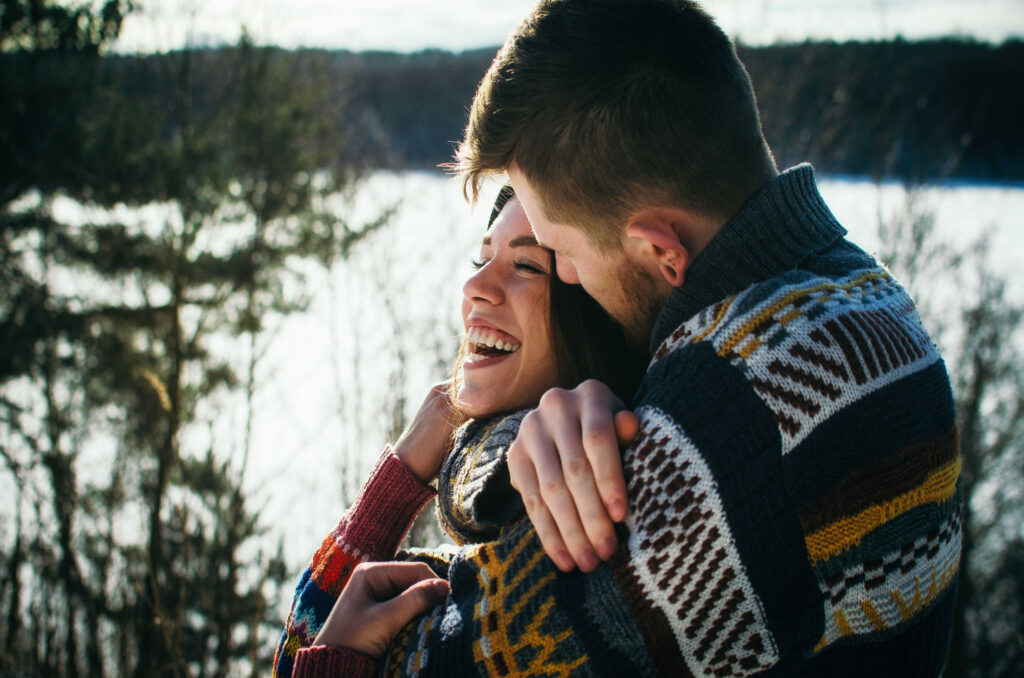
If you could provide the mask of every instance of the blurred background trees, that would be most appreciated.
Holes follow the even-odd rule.
[[[1021,530],[1024,506],[1024,304],[1008,292],[1010,280],[1001,271],[985,231],[975,236],[972,247],[955,247],[935,229],[935,214],[916,187],[907,189],[905,207],[879,222],[881,250],[877,254],[912,293],[926,326],[942,350],[953,385],[963,457],[963,548],[954,634],[945,676],[1018,676],[1024,672],[1024,563],[1024,535]]]
[[[245,490],[260,366],[282,318],[306,308],[324,271],[350,265],[352,253],[386,234],[395,203],[383,201],[367,214],[347,207],[369,170],[431,167],[450,158],[475,87],[495,50],[390,54],[257,47],[245,34],[236,46],[122,56],[107,51],[132,3],[2,0],[0,19],[0,538],[0,676],[197,676],[265,673],[296,574],[285,562],[279,534],[268,534],[264,500]],[[1024,132],[1015,117],[1023,105],[1024,44],[985,45],[955,40],[909,43],[821,43],[741,49],[758,91],[766,133],[782,164],[811,159],[821,172],[906,180],[911,185],[956,177],[1017,181],[1024,177]],[[881,257],[910,288],[954,378],[964,450],[965,545],[956,631],[947,676],[1014,676],[1024,673],[1024,497],[1024,311],[984,242],[966,250],[935,230],[935,213],[918,189],[908,188],[905,210],[879,217]],[[393,397],[377,422],[357,395],[371,384],[363,371],[337,378],[338,416],[353,424],[359,441],[397,435],[411,407],[400,389],[419,370],[443,378],[455,339],[450,327],[425,336],[393,274],[407,253],[388,252],[353,272],[380,308],[380,343],[391,342],[389,370],[381,379]],[[361,478],[354,466],[338,493],[338,514]],[[372,362],[382,348],[364,345],[353,347],[351,362]],[[413,538],[429,544],[437,537],[427,513]],[[328,284],[331,299],[355,294]],[[438,214],[423,214],[436,237]]]
[[[98,7],[4,1],[1,69],[3,91],[0,202],[0,430],[4,468],[16,497],[4,529],[1,670],[44,676],[105,675],[226,675],[241,666],[267,667],[280,623],[276,603],[286,572],[279,555],[257,539],[262,530],[258,507],[243,493],[256,366],[266,319],[305,308],[302,261],[330,265],[387,219],[353,227],[325,208],[326,200],[359,180],[361,167],[348,151],[341,115],[325,116],[329,86],[316,66],[297,56],[278,58],[244,38],[235,48],[203,53],[184,51],[162,59],[100,57],[130,5],[112,0]],[[212,433],[224,397],[243,397],[251,412],[231,450]],[[133,219],[111,221],[112,209],[155,204],[161,215],[156,228]],[[70,197],[104,219],[72,223],[62,218],[56,206]],[[83,466],[89,446],[105,446],[102,466]]]

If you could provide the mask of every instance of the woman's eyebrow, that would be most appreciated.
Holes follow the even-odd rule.
[[[513,248],[524,246],[528,246],[539,247],[544,249],[548,249],[539,243],[534,236],[520,236],[509,242],[508,247]],[[491,245],[492,240],[489,235],[482,238],[482,246],[487,246]]]
[[[511,240],[508,246],[514,248],[522,246],[542,247],[534,236],[521,236]]]

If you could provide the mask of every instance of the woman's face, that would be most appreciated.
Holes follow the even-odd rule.
[[[549,277],[552,273],[550,251],[538,245],[518,199],[512,198],[504,207],[482,242],[477,270],[465,283],[462,314],[467,343],[463,365],[463,376],[456,400],[459,406],[470,418],[535,406],[544,392],[558,384],[549,324]]]

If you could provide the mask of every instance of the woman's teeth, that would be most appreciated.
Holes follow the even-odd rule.
[[[490,348],[509,353],[514,352],[520,348],[521,344],[513,340],[499,338],[496,334],[483,328],[477,327],[469,329],[467,333],[467,340],[471,345],[471,355],[474,353],[476,348]]]
[[[488,355],[477,353],[469,352],[471,353],[467,353],[464,362],[467,363],[472,363],[494,357],[493,355]]]

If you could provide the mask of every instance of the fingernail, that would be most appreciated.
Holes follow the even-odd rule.
[[[555,561],[557,566],[564,571],[568,571],[572,569],[574,562],[569,554],[564,551],[560,551],[556,554]]]
[[[611,501],[610,511],[611,517],[617,522],[625,519],[627,508],[625,502],[620,499],[615,499]]]
[[[439,598],[446,598],[450,590],[450,588],[447,582],[439,579],[433,583],[433,588],[435,592]]]
[[[599,552],[602,559],[607,559],[613,555],[617,547],[617,541],[610,537],[602,540],[599,545]]]
[[[587,550],[581,556],[581,569],[588,572],[596,568],[599,563],[598,557],[593,551]]]

